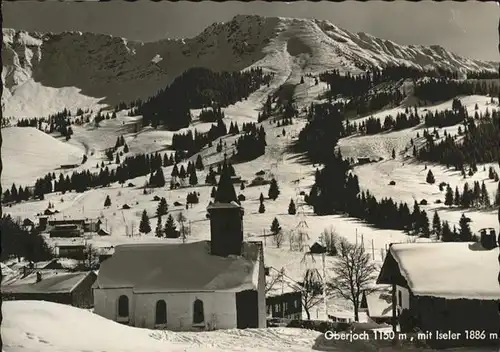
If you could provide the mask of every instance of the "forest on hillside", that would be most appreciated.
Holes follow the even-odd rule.
[[[161,126],[169,130],[176,130],[188,127],[192,119],[190,109],[196,109],[211,108],[215,110],[225,107],[245,99],[263,85],[269,84],[272,76],[264,73],[262,69],[255,68],[242,72],[215,72],[205,68],[191,68],[179,76],[167,87],[145,101],[136,101],[133,105],[133,114],[142,115],[144,127],[150,124],[154,127]]]

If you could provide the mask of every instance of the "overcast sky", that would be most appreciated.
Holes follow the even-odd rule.
[[[452,1],[440,2],[425,1],[416,3],[403,1],[389,2],[375,1],[367,2],[347,1],[342,3],[312,2],[281,3],[257,2],[252,3],[236,2],[217,3],[213,2],[160,2],[140,1],[132,4],[117,0],[106,3],[88,2],[73,3],[67,2],[2,2],[4,27],[45,32],[58,32],[71,30],[110,34],[127,38],[132,40],[151,41],[168,37],[193,37],[213,22],[229,21],[235,14],[257,14],[267,16],[314,18],[327,20],[347,30],[355,32],[363,31],[384,39],[389,39],[401,44],[440,45],[463,56],[486,60],[499,60],[498,45],[498,20],[500,9],[495,3],[484,3],[473,1],[461,3]]]

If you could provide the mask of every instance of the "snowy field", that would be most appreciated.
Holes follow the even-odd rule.
[[[134,351],[149,352],[211,352],[248,351],[265,352],[284,351],[299,352],[312,351],[311,347],[320,333],[308,330],[283,328],[275,329],[223,330],[212,332],[182,333],[134,328],[116,323],[94,314],[87,310],[54,303],[37,301],[12,301],[3,303],[3,319],[2,328],[3,350],[9,352],[94,352],[102,351],[111,352],[130,352]]]
[[[90,311],[56,303],[37,301],[12,301],[3,303],[3,317],[2,330],[3,352],[114,352],[240,352],[279,352],[283,351],[298,352],[310,352],[314,351],[343,352],[381,351],[386,352],[413,350],[399,347],[393,348],[388,346],[381,348],[370,342],[325,341],[321,333],[311,330],[288,328],[247,329],[243,330],[236,329],[207,332],[176,332],[142,329],[125,326],[95,315]],[[496,349],[476,347],[472,349],[459,348],[446,350],[450,352],[492,352]],[[427,349],[419,349],[420,352],[431,352]]]

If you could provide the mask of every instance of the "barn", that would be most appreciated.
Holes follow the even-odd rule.
[[[31,273],[23,278],[2,286],[2,298],[5,300],[40,300],[70,305],[82,308],[91,308],[93,305],[92,287],[97,277],[94,272],[69,272],[62,270],[44,270]]]
[[[85,260],[86,248],[85,244],[79,243],[65,243],[63,244],[57,244],[55,248],[56,248],[56,252],[58,257],[63,258],[68,258],[78,260]]]
[[[266,327],[265,272],[263,260],[263,247],[261,242],[243,242],[242,209],[236,203],[226,204],[215,203],[209,206],[211,229],[211,241],[173,244],[145,244],[117,246],[113,255],[101,264],[94,291],[95,303],[95,313],[112,320],[133,326],[149,328],[164,328],[183,331],[241,328],[262,328]]]
[[[403,332],[416,328],[423,332],[431,332],[430,343],[437,347],[446,347],[488,344],[497,345],[498,341],[497,335],[500,329],[500,321],[498,313],[498,301],[500,297],[500,287],[498,283],[498,250],[490,243],[495,243],[483,233],[480,242],[436,243],[408,243],[391,245],[377,280],[377,284],[387,284],[392,286],[392,314],[394,318],[393,329],[396,330],[396,321]],[[449,332],[460,333],[459,339],[436,340],[437,332]],[[468,338],[467,331],[485,331],[485,338],[477,339]]]
[[[298,320],[302,319],[302,297],[300,291],[296,291],[288,290],[290,292],[277,293],[279,292],[272,293],[267,295],[266,299],[267,315],[270,318],[278,318],[294,320]]]
[[[49,233],[51,238],[59,237],[60,238],[64,238],[79,237],[83,236],[84,232],[83,227],[81,227],[75,224],[66,224],[62,225],[55,225],[50,229]]]

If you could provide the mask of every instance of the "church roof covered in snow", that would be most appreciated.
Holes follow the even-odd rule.
[[[452,299],[467,299],[496,300],[500,299],[500,287],[498,283],[499,264],[498,259],[499,249],[485,250],[480,243],[464,242],[455,243],[416,243],[394,244],[390,247],[389,255],[387,255],[377,282],[381,284],[391,284],[391,277],[395,278],[394,269],[389,268],[397,264],[398,270],[415,296],[431,296]]]
[[[257,289],[259,268],[260,252],[262,248],[260,243],[247,242],[243,243],[242,255],[225,257],[210,255],[210,240],[190,243],[178,244],[146,244],[122,245],[115,247],[114,255],[101,264],[97,281],[98,288],[131,288],[137,293],[203,291],[239,291]]]

